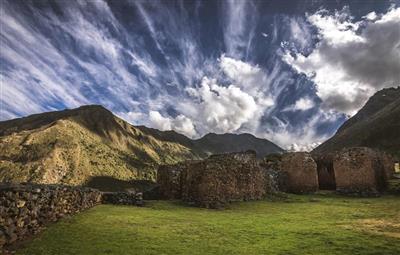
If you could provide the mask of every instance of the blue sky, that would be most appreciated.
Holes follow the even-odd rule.
[[[330,137],[345,120],[357,112],[371,95],[382,88],[400,85],[400,1],[271,1],[54,1],[1,1],[1,53],[0,121],[40,112],[71,108],[87,104],[102,104],[117,115],[135,125],[144,125],[164,130],[172,129],[196,139],[209,132],[222,133],[250,133],[270,140],[285,148],[310,149]]]

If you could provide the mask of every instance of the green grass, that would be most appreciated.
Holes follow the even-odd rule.
[[[330,195],[321,195],[299,196],[291,195],[288,199],[281,201],[263,201],[235,203],[225,210],[212,210],[188,207],[178,202],[156,201],[147,203],[144,208],[124,206],[101,205],[52,225],[35,239],[19,250],[16,254],[86,254],[241,254],[342,254],[400,254],[400,198],[392,196],[365,199],[342,197]]]

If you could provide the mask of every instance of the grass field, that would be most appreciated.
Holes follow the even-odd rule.
[[[277,201],[263,201],[235,203],[225,210],[211,210],[188,207],[178,202],[157,201],[148,202],[144,208],[124,206],[101,205],[50,226],[36,238],[18,250],[17,254],[86,254],[220,254],[280,254],[284,255],[295,254],[393,254],[400,255],[400,198],[391,196],[364,199],[324,195],[299,196],[291,195],[288,199]]]

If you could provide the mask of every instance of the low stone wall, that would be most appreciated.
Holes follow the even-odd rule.
[[[142,206],[143,204],[143,195],[142,193],[124,192],[104,192],[102,196],[102,199],[103,203],[108,204],[127,205],[131,205]]]
[[[0,251],[5,246],[37,233],[46,223],[56,221],[64,216],[76,213],[101,203],[102,195],[98,190],[88,188],[57,185],[34,185],[12,184],[0,184]]]

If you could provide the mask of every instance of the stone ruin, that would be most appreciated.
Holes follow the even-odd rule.
[[[172,165],[163,165],[159,166],[157,174],[157,182],[159,185],[159,198],[164,199],[170,200],[175,199],[182,199],[182,186],[184,185],[182,181],[182,172],[190,167],[190,166],[200,162],[201,161],[186,161],[182,162]]]
[[[113,192],[103,193],[95,189],[76,186],[54,185],[26,184],[22,184],[0,183],[0,251],[7,252],[4,248],[39,232],[47,223],[56,221],[68,215],[74,214],[92,207],[101,203],[121,204],[130,205],[142,205],[143,202],[141,193]]]
[[[209,208],[218,208],[224,206],[227,202],[254,200],[261,199],[265,193],[265,184],[264,173],[257,160],[255,152],[249,151],[248,152],[214,155],[202,161],[190,161],[170,166],[160,166],[158,174],[157,181],[160,185],[160,192],[161,196],[167,199],[181,199],[189,204]]]
[[[367,148],[360,147],[358,148],[351,148],[342,150],[333,157],[333,167],[335,174],[336,190],[343,193],[377,193],[386,189],[388,180],[391,179],[394,171],[394,164],[391,158],[388,154],[377,151]]]
[[[141,206],[144,204],[143,199],[143,195],[141,192],[135,193],[137,192],[102,192],[102,203],[107,204],[129,205]]]
[[[287,177],[286,182],[286,186],[287,192],[296,193],[305,193],[314,192],[318,190],[318,183],[317,166],[314,160],[309,153],[305,152],[293,152],[289,153],[282,154],[281,167],[280,171],[284,172]]]
[[[76,213],[101,203],[101,192],[88,188],[81,188],[57,185],[32,185],[10,184],[2,184],[0,187],[0,250],[5,245],[11,244],[28,236],[35,234],[48,222],[56,221],[61,218],[67,215]]]
[[[267,195],[282,192],[303,193],[316,191],[320,189],[331,189],[341,193],[363,195],[371,195],[388,189],[387,184],[393,181],[394,171],[394,161],[388,154],[368,148],[359,147],[345,149],[338,152],[321,155],[313,155],[303,152],[299,152],[269,155],[262,161],[257,161],[255,152],[250,151],[246,152],[215,155],[200,161],[188,161],[172,165],[160,166],[157,177],[157,198],[170,199],[181,199],[189,204],[209,208],[219,208],[233,201],[243,201],[260,199]],[[57,185],[48,185],[0,184],[0,249],[5,245],[9,245],[30,235],[35,234],[48,222],[55,221],[67,215],[76,213],[101,203],[132,205],[143,205],[143,198],[141,193],[129,192],[116,192],[102,193],[95,189]],[[399,182],[394,183],[396,193],[400,191]]]
[[[320,154],[312,155],[317,163],[318,176],[320,189],[328,189],[335,190],[340,193],[366,195],[375,195],[387,189],[388,180],[392,178],[394,171],[394,162],[389,154],[366,147],[354,147],[352,148],[347,148],[337,152],[324,154]]]
[[[268,155],[263,161],[257,161],[255,152],[235,153],[215,155],[201,161],[188,161],[172,165],[160,166],[157,179],[159,185],[160,197],[164,199],[181,199],[190,204],[210,208],[222,207],[227,202],[259,199],[266,195],[282,192],[299,193],[308,193],[323,190],[335,190],[340,193],[364,195],[373,195],[385,190],[388,182],[394,171],[394,164],[389,155],[384,153],[367,148],[350,148],[332,154],[315,155],[305,152],[294,152]]]

